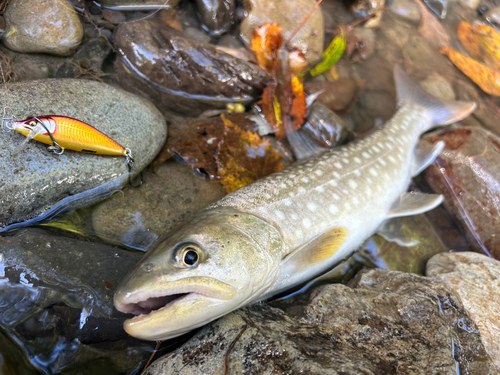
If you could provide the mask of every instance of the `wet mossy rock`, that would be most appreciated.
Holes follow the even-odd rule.
[[[396,374],[472,374],[496,374],[495,369],[490,357],[486,353],[476,326],[469,318],[457,296],[443,284],[421,276],[380,269],[360,273],[352,282],[352,287],[339,284],[325,285],[314,290],[307,306],[297,306],[293,300],[273,304],[279,308],[261,304],[238,310],[207,326],[180,348],[160,359],[145,371],[146,375],[177,374],[182,367],[182,372],[188,374],[223,374],[225,369],[225,357],[230,345],[241,331],[246,328],[235,344],[229,355],[229,374],[236,374]]]
[[[58,115],[76,118],[93,126],[123,146],[131,149],[135,164],[132,170],[132,176],[136,175],[149,164],[162,147],[167,135],[166,121],[161,113],[149,102],[130,93],[105,84],[87,80],[61,79],[22,82],[0,86],[0,104],[2,108],[9,104],[10,108],[9,113],[16,116],[18,121],[35,115]],[[0,202],[0,228],[9,224],[27,220],[39,215],[67,196],[83,192],[107,183],[127,174],[128,170],[124,157],[86,154],[67,150],[60,156],[47,151],[47,145],[32,140],[24,150],[16,156],[11,153],[26,137],[15,131],[8,132],[3,129],[0,133]]]
[[[226,104],[232,102],[250,102],[260,96],[269,79],[268,75],[258,66],[231,56],[218,50],[214,46],[191,39],[183,33],[168,26],[159,19],[148,19],[122,24],[116,30],[114,36],[114,44],[123,56],[117,60],[116,66],[120,83],[126,89],[151,99],[161,110],[168,110],[192,116],[196,116],[205,110],[216,108],[225,108]]]

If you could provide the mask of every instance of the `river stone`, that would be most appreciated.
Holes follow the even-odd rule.
[[[130,10],[134,5],[139,7],[145,5],[161,5],[165,6],[174,7],[181,1],[179,0],[100,0],[98,3],[103,6],[110,8],[122,6],[128,6]]]
[[[425,172],[425,177],[430,186],[435,192],[444,196],[444,205],[463,226],[474,251],[490,254],[497,259],[500,259],[500,236],[498,236],[498,219],[500,215],[500,138],[483,128],[469,127],[459,127],[424,136],[423,140],[433,144],[443,140],[446,145],[444,150]]]
[[[80,43],[84,34],[82,24],[73,6],[66,0],[10,0],[4,15],[6,26],[5,33],[2,39],[3,44],[12,50],[25,53],[45,53],[66,56],[74,52]]]
[[[116,287],[128,271],[141,258],[142,254],[118,249],[105,245],[56,236],[40,229],[29,228],[18,231],[15,236],[0,238],[0,323],[2,331],[19,345],[43,373],[52,374],[60,373],[71,374],[127,374],[137,372],[150,355],[153,344],[132,338],[123,331],[122,324],[127,316],[113,309],[113,297]],[[10,358],[17,363],[24,361],[22,357]]]
[[[442,253],[431,258],[427,264],[426,275],[444,283],[459,295],[466,310],[478,328],[485,348],[493,360],[500,374],[500,348],[498,341],[500,334],[500,262],[484,255],[472,252],[462,252],[458,253]]]
[[[160,234],[172,228],[179,222],[188,218],[211,203],[223,197],[225,193],[223,186],[217,181],[210,181],[195,175],[192,168],[185,164],[171,160],[157,166],[154,173],[149,172],[144,175],[144,182],[140,187],[126,189],[123,194],[117,194],[95,207],[92,216],[93,226],[96,234],[106,240],[120,243],[132,248],[146,250]]]
[[[155,362],[143,375],[161,375],[182,373],[195,374],[225,374],[225,357],[228,352],[229,373],[234,374],[389,374],[454,374],[496,374],[492,360],[485,351],[475,324],[471,321],[455,293],[443,284],[425,277],[388,270],[376,269],[360,273],[352,282],[352,287],[340,284],[330,284],[314,289],[306,306],[301,306],[292,298],[273,305],[259,304],[238,310],[205,327],[183,346]]]
[[[283,43],[290,38],[295,30],[315,6],[316,0],[296,0],[288,4],[280,0],[250,0],[245,3],[248,10],[247,16],[241,24],[241,36],[246,45],[250,48],[253,31],[265,23],[277,23],[283,31]],[[296,48],[305,53],[307,61],[310,63],[315,62],[321,55],[323,51],[324,35],[324,25],[323,14],[319,6],[312,15],[290,42],[290,46]]]
[[[10,114],[14,114],[18,120],[35,115],[61,115],[76,118],[90,124],[122,145],[131,149],[135,162],[131,176],[137,175],[144,167],[150,163],[162,147],[166,137],[166,125],[164,117],[151,103],[132,94],[108,85],[93,81],[85,80],[64,79],[54,80],[44,80],[23,82],[0,86],[0,104],[2,108],[10,103]],[[55,155],[47,150],[47,145],[33,140],[16,158],[12,154],[13,150],[24,140],[24,136],[15,131],[9,132],[2,130],[0,134],[0,198],[0,228],[9,224],[27,220],[37,216],[65,197],[86,191],[116,179],[128,173],[124,157],[85,154],[67,150],[61,155]]]

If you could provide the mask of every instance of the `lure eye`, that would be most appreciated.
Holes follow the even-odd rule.
[[[34,121],[30,121],[29,123],[25,124],[26,125],[30,127],[34,127],[38,124]]]
[[[181,248],[178,254],[178,260],[182,267],[188,268],[192,268],[197,266],[201,261],[203,256],[203,252],[198,246],[193,244],[189,244]]]

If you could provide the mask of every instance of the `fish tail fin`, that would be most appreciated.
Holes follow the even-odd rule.
[[[462,119],[466,117],[476,109],[476,102],[456,101],[442,101],[436,98],[427,92],[405,72],[401,66],[396,64],[394,68],[394,74],[398,99],[398,105],[404,102],[409,101],[416,103],[422,106],[431,118],[431,125],[422,131],[426,131],[438,125],[446,125]]]

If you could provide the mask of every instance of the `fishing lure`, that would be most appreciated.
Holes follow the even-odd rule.
[[[127,164],[130,170],[134,164],[130,149],[125,148],[115,141],[89,124],[76,119],[64,116],[49,115],[28,118],[22,121],[14,121],[14,117],[8,118],[4,116],[5,126],[8,130],[14,130],[26,136],[26,138],[12,153],[16,154],[23,150],[31,139],[50,145],[49,150],[59,155],[63,153],[65,149],[81,152],[96,154],[107,155],[125,156]]]

